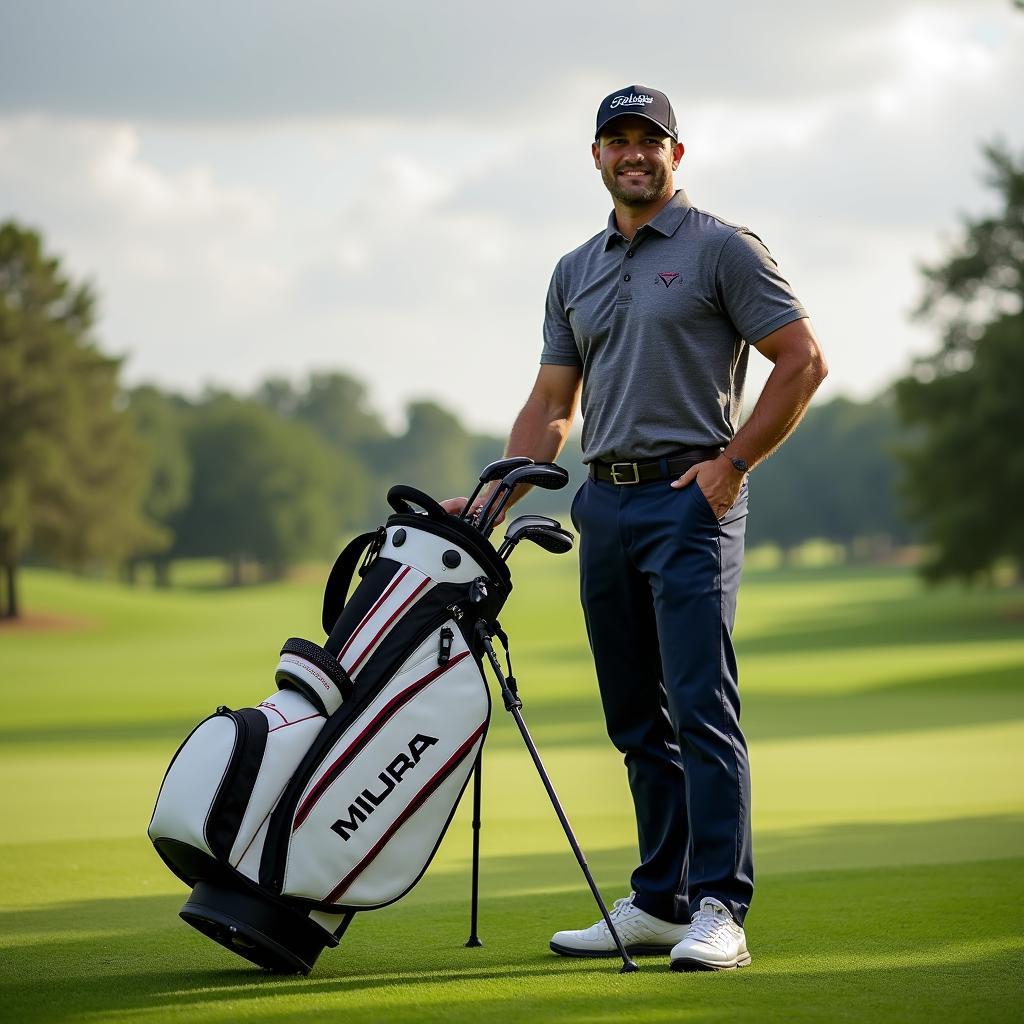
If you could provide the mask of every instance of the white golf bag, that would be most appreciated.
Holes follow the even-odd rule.
[[[296,638],[284,643],[276,672],[277,690],[253,708],[219,709],[195,728],[176,752],[162,783],[148,833],[160,857],[193,891],[180,913],[186,922],[253,963],[278,971],[308,973],[323,948],[336,945],[356,912],[384,907],[405,895],[427,870],[480,756],[490,717],[490,696],[481,665],[485,655],[496,672],[507,708],[515,714],[553,801],[555,797],[520,715],[514,677],[502,675],[490,640],[505,637],[495,619],[511,590],[510,572],[487,540],[470,523],[446,514],[433,499],[409,487],[395,486],[387,496],[396,513],[375,532],[358,537],[339,555],[325,589],[322,622],[328,638],[324,646]],[[478,945],[476,922],[480,771],[476,773],[472,945]],[[359,560],[361,583],[345,600]]]

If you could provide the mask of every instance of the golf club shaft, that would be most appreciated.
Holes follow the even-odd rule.
[[[481,532],[483,532],[485,537],[490,535],[493,530],[496,521],[498,517],[509,503],[512,494],[517,486],[527,486],[525,485],[514,485],[511,487],[507,488],[502,496],[497,502],[494,509],[490,514],[486,522],[481,521]]]
[[[511,711],[533,760],[554,809],[608,928],[623,962],[623,973],[638,969],[629,956],[608,911],[587,863],[586,859],[562,807],[520,711],[519,707],[512,707]]]
[[[507,561],[509,555],[518,542],[518,538],[511,539],[506,538],[498,549],[497,555],[505,561]]]
[[[505,487],[505,482],[502,480],[485,502],[476,521],[476,526],[483,533],[483,525],[496,501],[498,495],[502,492]]]
[[[466,519],[471,512],[473,502],[484,485],[485,481],[480,481],[467,501],[463,509],[460,513],[458,519]]]
[[[532,464],[533,460],[526,456],[510,456],[487,465],[481,474],[476,488],[464,507],[458,518],[463,519],[471,519],[472,504],[485,483],[501,480],[513,470],[522,466]]]
[[[562,807],[520,711],[521,701],[510,688],[502,671],[489,636],[482,629],[479,634],[483,641],[488,660],[500,684],[506,708],[512,713],[560,823],[586,879],[623,962],[622,973],[629,973],[638,969],[636,963],[629,957],[591,873],[585,857]]]

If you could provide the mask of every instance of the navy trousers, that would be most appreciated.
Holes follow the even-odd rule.
[[[587,479],[573,500],[572,519],[580,535],[581,598],[609,736],[624,758],[637,817],[640,863],[631,877],[637,907],[668,921],[688,921],[706,895],[720,899],[741,925],[752,897],[753,875],[750,824],[750,788],[747,750],[739,722],[740,707],[736,659],[731,639],[742,560],[747,507],[746,482],[734,506],[720,523],[695,483],[677,491],[665,480],[627,486]]]

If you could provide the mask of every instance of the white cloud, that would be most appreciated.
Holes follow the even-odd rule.
[[[81,63],[78,90],[55,77],[37,86],[26,54],[0,69],[0,105],[65,112],[0,117],[0,212],[39,226],[78,276],[94,277],[103,300],[101,334],[109,350],[131,352],[127,375],[196,391],[205,381],[246,388],[266,374],[333,366],[364,377],[392,419],[409,396],[436,395],[477,424],[503,430],[517,411],[536,370],[543,295],[556,258],[602,228],[609,204],[588,155],[594,107],[604,88],[639,78],[672,94],[688,149],[680,179],[698,204],[761,233],[811,310],[833,367],[826,392],[868,393],[899,373],[930,335],[905,317],[917,297],[916,259],[935,253],[939,232],[980,201],[978,141],[1015,126],[1024,73],[1017,54],[1024,20],[990,4],[866,2],[827,8],[801,0],[784,10],[750,4],[740,20],[722,4],[654,36],[643,56],[624,63],[602,17],[625,17],[618,6],[528,5],[496,26],[480,7],[466,8],[455,40],[453,19],[412,13],[385,50],[368,44],[383,13],[348,10],[364,51],[348,62],[329,55],[310,26],[342,14],[289,7],[308,51],[303,66],[285,15],[254,14],[254,25],[281,29],[272,47],[217,51],[231,18],[217,13],[204,39],[188,38],[188,4],[160,9],[165,48],[148,28],[150,65],[141,69],[131,46],[141,38],[128,10],[122,38],[67,57]],[[260,76],[248,65],[276,57],[275,76]],[[375,79],[359,70],[372,59],[382,62]],[[186,56],[194,75],[170,74]]]

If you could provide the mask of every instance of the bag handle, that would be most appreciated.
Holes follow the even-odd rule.
[[[397,512],[407,514],[415,511],[413,506],[417,506],[425,511],[430,519],[448,519],[448,514],[436,500],[425,493],[408,485],[398,484],[391,487],[388,492],[387,499],[392,508]]]

